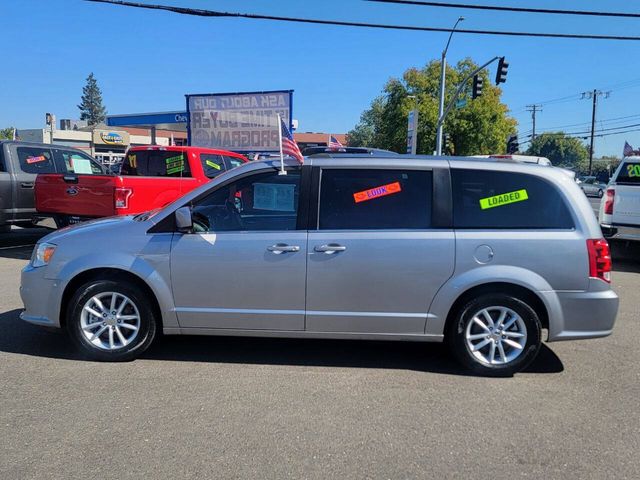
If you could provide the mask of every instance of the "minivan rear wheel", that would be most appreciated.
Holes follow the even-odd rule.
[[[527,367],[535,358],[541,347],[541,323],[534,309],[523,300],[507,294],[494,293],[482,295],[466,303],[457,313],[448,333],[448,339],[452,352],[460,363],[476,374],[491,376],[509,376]]]
[[[102,279],[96,279],[81,286],[71,300],[67,321],[67,328],[71,336],[82,352],[92,359],[100,361],[127,361],[135,358],[144,352],[151,344],[156,334],[156,323],[153,310],[144,293],[137,285],[123,280],[117,281]]]

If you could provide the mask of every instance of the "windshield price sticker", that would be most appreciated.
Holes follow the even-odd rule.
[[[488,209],[528,200],[528,195],[526,189],[515,191],[481,199],[480,200],[480,206],[482,210]]]
[[[627,164],[627,169],[628,177],[640,177],[640,164],[636,163],[637,164]]]
[[[217,170],[221,170],[221,166],[212,161],[208,160],[206,160],[206,165]]]
[[[373,188],[368,190],[357,192],[353,194],[355,203],[359,203],[373,199],[401,192],[401,186],[399,182],[395,182],[393,183]]]
[[[47,157],[43,156],[45,155],[41,155],[39,156],[35,156],[29,157],[26,159],[26,163],[29,164],[37,163],[45,161],[47,161]]]

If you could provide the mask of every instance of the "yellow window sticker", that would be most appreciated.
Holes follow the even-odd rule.
[[[137,159],[135,154],[129,154],[129,163],[132,169],[133,168],[137,168]]]
[[[482,210],[493,208],[527,200],[528,200],[528,195],[525,189],[515,191],[506,193],[486,198],[480,199],[480,206]]]
[[[220,170],[221,168],[221,166],[212,161],[208,160],[206,160],[206,165],[215,169]]]

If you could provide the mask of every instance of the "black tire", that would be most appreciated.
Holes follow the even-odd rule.
[[[68,216],[63,215],[59,215],[54,217],[53,218],[57,229],[61,229],[66,227],[70,225],[69,218]]]
[[[599,189],[597,193],[598,198],[602,198],[604,193],[602,189]]]
[[[111,361],[115,362],[132,360],[142,354],[151,344],[156,336],[156,320],[152,306],[147,298],[148,294],[133,283],[123,280],[95,279],[79,287],[70,302],[66,322],[68,332],[83,354],[91,359],[99,361]],[[96,295],[104,294],[107,292],[113,292],[127,297],[136,307],[127,306],[126,308],[136,308],[139,315],[139,326],[135,338],[128,344],[112,350],[105,350],[93,344],[84,335],[81,322],[81,317],[84,306]],[[105,334],[109,335],[109,329],[116,329],[108,326]],[[121,328],[122,333],[128,329]],[[117,343],[121,343],[118,339]]]
[[[447,338],[451,351],[459,362],[474,374],[485,376],[511,376],[527,367],[536,357],[541,347],[541,323],[534,309],[524,301],[509,294],[495,293],[482,295],[468,302],[459,309],[449,327],[447,334]],[[482,348],[480,352],[474,354],[468,344],[466,337],[467,328],[477,313],[491,307],[505,308],[517,313],[526,329],[526,342],[522,337],[523,347],[517,357],[505,363],[493,364],[485,363],[476,357],[491,348],[491,344],[497,340],[490,340],[487,346]],[[508,351],[517,351],[507,345]],[[492,331],[491,334],[499,336],[497,331]],[[477,344],[483,343],[485,339],[480,339]],[[510,327],[514,329],[512,333],[517,333],[516,327]],[[485,332],[480,329],[481,335]]]

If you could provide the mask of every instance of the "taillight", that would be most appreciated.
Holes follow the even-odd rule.
[[[615,190],[613,189],[607,189],[606,191],[606,195],[604,207],[604,214],[608,214],[612,216],[613,212],[615,197]]]
[[[587,239],[587,246],[589,258],[589,276],[593,278],[597,278],[609,283],[611,282],[611,276],[612,262],[608,242],[604,239]]]
[[[128,201],[132,193],[132,189],[128,188],[116,187],[114,195],[115,208],[120,208],[124,209],[128,208]]]

